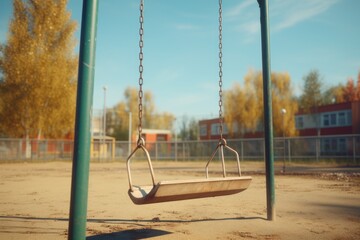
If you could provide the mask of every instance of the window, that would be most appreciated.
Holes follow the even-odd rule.
[[[336,126],[337,125],[337,121],[335,120],[337,120],[337,116],[336,113],[332,113],[331,115],[330,113],[330,125],[332,126]]]
[[[156,141],[166,141],[166,135],[162,134],[157,134],[156,137]]]
[[[304,127],[304,121],[303,116],[296,116],[295,120],[295,124],[297,129],[303,129]]]
[[[346,139],[344,138],[340,138],[338,142],[339,146],[338,144],[338,150],[341,152],[346,152]]]
[[[329,126],[330,125],[329,114],[324,114],[323,117],[323,126]]]
[[[322,114],[322,126],[325,127],[331,127],[344,126],[348,126],[352,124],[352,120],[351,111],[347,110],[348,111],[341,111],[337,112],[327,113]]]
[[[347,125],[352,125],[352,111],[347,111],[347,115],[346,113],[347,119]]]
[[[345,113],[346,112],[339,112],[338,114],[338,118],[339,120],[338,121],[340,126],[344,126],[346,122]]]
[[[352,113],[349,109],[348,111],[343,111],[338,113],[338,124],[336,125],[341,126],[348,126],[352,125]]]
[[[200,136],[207,136],[207,125],[201,125],[200,128]]]
[[[219,123],[214,123],[216,124],[212,124],[211,127],[211,135],[219,135],[220,133],[219,129],[220,131]]]

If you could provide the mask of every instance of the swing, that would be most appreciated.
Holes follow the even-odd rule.
[[[229,195],[238,193],[247,189],[252,179],[250,176],[241,176],[240,162],[238,153],[233,149],[228,146],[226,141],[223,137],[222,94],[222,5],[222,1],[219,0],[219,109],[220,131],[220,139],[215,150],[207,163],[205,168],[206,178],[204,179],[181,180],[163,181],[156,183],[151,159],[148,151],[145,146],[145,141],[142,137],[142,104],[143,90],[142,92],[143,79],[142,75],[143,71],[143,54],[142,50],[143,46],[143,11],[144,5],[143,0],[140,0],[140,39],[139,43],[140,49],[139,58],[140,62],[139,69],[139,113],[138,138],[137,145],[127,159],[126,163],[128,176],[129,186],[128,195],[134,204],[146,204],[173,201],[201,198]],[[152,185],[144,186],[136,186],[132,184],[130,161],[134,155],[138,150],[142,150],[146,157],[148,164],[152,181]],[[226,173],[224,157],[224,149],[227,149],[236,156],[238,176],[234,177],[227,177]],[[223,177],[209,178],[209,164],[219,151],[222,165],[222,173]]]

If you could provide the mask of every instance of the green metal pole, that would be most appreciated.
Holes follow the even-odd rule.
[[[80,49],[78,77],[75,134],[71,190],[70,216],[69,220],[68,239],[71,240],[85,239],[86,235],[87,207],[88,193],[89,166],[90,158],[91,130],[91,115],[93,96],[95,61],[96,32],[97,26],[97,18],[98,0],[84,0],[83,5],[81,29]]]
[[[266,173],[266,183],[267,205],[267,220],[275,220],[276,215],[275,210],[275,200],[274,167],[273,137],[272,109],[271,82],[270,54],[269,24],[268,19],[268,0],[258,0],[259,5],[260,9],[261,33],[262,50],[263,82],[263,90],[264,112],[264,122],[265,144],[265,151]]]

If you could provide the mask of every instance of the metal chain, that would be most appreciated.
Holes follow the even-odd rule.
[[[139,20],[140,24],[139,34],[140,36],[139,45],[140,48],[139,57],[140,62],[139,65],[139,118],[138,131],[139,135],[139,139],[141,138],[142,130],[142,103],[143,93],[142,89],[143,81],[143,48],[144,44],[143,40],[144,30],[143,28],[144,18],[143,14],[144,4],[143,0],[140,0],[140,16]],[[220,128],[220,132],[221,140],[223,137],[223,121],[222,102],[222,98],[223,94],[222,89],[222,78],[223,74],[222,69],[222,0],[219,0],[219,114]]]
[[[144,8],[144,1],[140,0],[140,16],[139,20],[140,24],[139,35],[140,36],[139,45],[140,50],[139,55],[139,91],[138,95],[139,99],[139,104],[138,108],[139,112],[138,111],[139,122],[138,127],[139,141],[142,137],[142,112],[143,108],[142,104],[143,92],[142,88],[143,82],[143,48],[144,44],[143,40],[144,30],[143,26],[144,20],[143,12]]]
[[[223,93],[222,90],[222,78],[223,74],[222,69],[222,0],[219,0],[219,112],[220,134],[221,140],[223,137],[223,121],[222,102]]]

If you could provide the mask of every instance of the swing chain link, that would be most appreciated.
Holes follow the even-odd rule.
[[[143,0],[140,0],[140,16],[139,20],[140,24],[139,35],[140,36],[139,45],[140,50],[139,55],[139,97],[139,120],[138,129],[139,139],[143,138],[142,137],[142,112],[143,108],[142,104],[143,92],[142,88],[143,82],[143,48],[144,44],[143,40],[144,30],[143,26],[144,22],[144,18],[143,14],[144,6]],[[222,13],[222,0],[219,0],[219,110],[220,132],[221,140],[223,137],[223,114],[222,107],[223,103],[222,99],[223,95],[222,86],[222,79],[223,75],[222,66]]]
[[[222,107],[223,103],[222,99],[223,95],[222,86],[223,82],[222,81],[223,74],[222,67],[222,25],[222,0],[219,0],[219,118],[220,128],[219,126],[220,136],[222,140],[223,138],[223,114]]]
[[[139,34],[140,38],[139,43],[139,50],[140,48],[139,57],[139,91],[138,95],[139,99],[139,106],[138,104],[139,111],[138,115],[139,119],[138,130],[139,137],[137,138],[139,139],[138,144],[142,144],[143,142],[142,140],[141,142],[142,136],[142,119],[143,111],[142,113],[143,108],[142,104],[143,92],[142,88],[143,82],[143,48],[144,44],[143,40],[144,30],[143,26],[144,20],[143,9],[144,11],[144,4],[143,0],[141,0],[140,3],[140,14],[139,21],[140,25]]]

